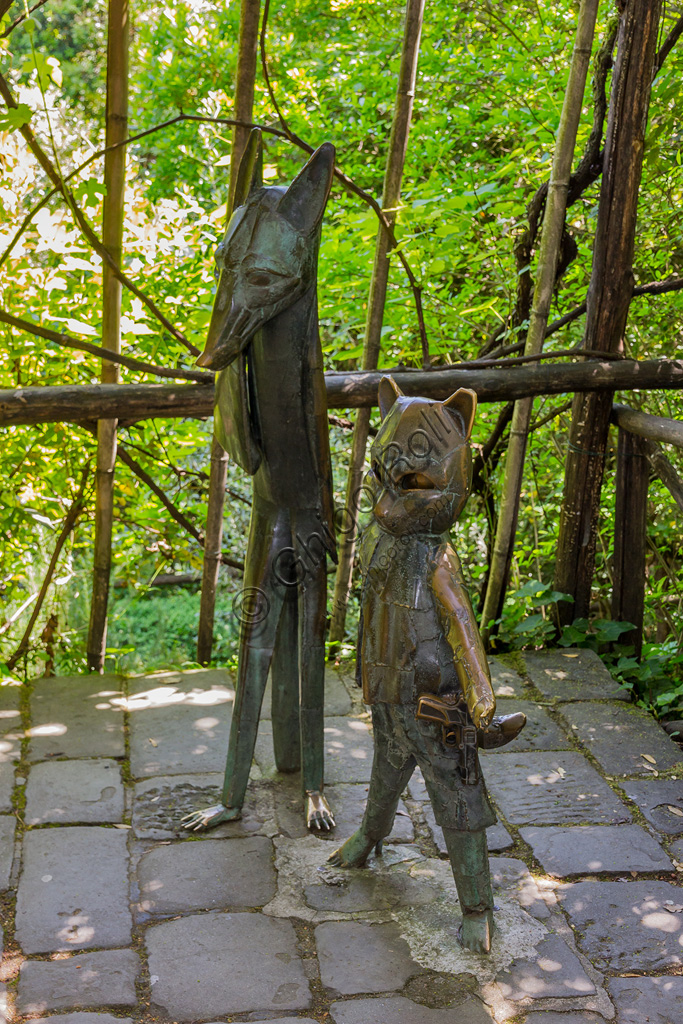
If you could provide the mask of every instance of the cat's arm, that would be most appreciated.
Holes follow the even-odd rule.
[[[494,716],[496,702],[492,687],[488,663],[457,555],[452,548],[444,546],[438,552],[431,577],[431,588],[446,638],[453,652],[455,667],[473,723],[478,728],[488,726]]]

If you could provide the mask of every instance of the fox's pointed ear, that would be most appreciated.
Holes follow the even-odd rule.
[[[378,387],[378,402],[382,419],[384,419],[397,399],[403,396],[403,393],[390,375],[382,378]]]
[[[290,186],[280,202],[278,212],[304,235],[310,234],[317,230],[321,222],[333,179],[335,160],[335,147],[330,143],[324,143],[313,154],[302,170]]]
[[[469,389],[459,389],[443,403],[443,407],[451,415],[455,418],[463,432],[465,440],[469,439],[472,430],[477,404],[477,396],[475,392]]]
[[[240,162],[232,205],[232,211],[245,203],[253,191],[262,185],[262,134],[260,129],[252,129]]]

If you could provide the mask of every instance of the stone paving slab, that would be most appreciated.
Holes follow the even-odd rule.
[[[116,1017],[110,1014],[93,1012],[76,1012],[74,1013],[35,1019],[34,1024],[44,1024],[49,1021],[53,1024],[133,1024],[132,1018],[126,1018]]]
[[[23,736],[23,727],[21,717],[20,704],[21,686],[12,684],[0,685],[0,764],[17,761],[21,755],[21,743]]]
[[[330,1012],[334,1024],[493,1024],[493,1018],[490,1013],[478,999],[472,997],[452,1008],[431,1008],[416,1003],[402,996],[391,996],[386,998],[362,999],[332,1002]]]
[[[331,716],[325,719],[324,739],[325,763],[325,781],[328,786],[342,783],[368,783],[370,778],[373,756],[373,743],[369,720],[356,718]],[[255,760],[264,778],[272,778],[277,774],[273,752],[272,723],[268,721],[261,721],[259,728],[255,752]]]
[[[0,891],[8,888],[10,883],[14,854],[14,848],[16,820],[13,815],[0,815]]]
[[[359,921],[326,922],[316,927],[315,934],[322,985],[338,995],[389,992],[402,989],[409,978],[423,972],[423,968],[412,959],[409,947],[396,924],[370,924]]]
[[[666,881],[634,881],[578,882],[561,887],[558,893],[571,924],[576,929],[578,945],[597,968],[615,971],[655,971],[683,964],[683,912],[669,912],[667,906],[674,908],[683,906],[683,893],[680,887]]]
[[[131,772],[135,778],[194,773],[222,772],[225,767],[234,691],[230,675],[221,671],[198,671],[181,673],[164,673],[132,680],[127,706],[130,713],[130,752]]]
[[[442,828],[437,824],[432,806],[428,798],[420,806],[429,832],[436,847],[442,857],[449,856]],[[490,852],[497,852],[508,848],[513,845],[513,840],[509,833],[502,823],[498,822],[486,830],[488,848]]]
[[[344,716],[350,714],[353,708],[352,700],[344,681],[344,675],[329,663],[325,665],[325,681],[324,710],[325,716]],[[272,685],[270,677],[265,691],[261,715],[261,720],[272,720]]]
[[[561,713],[578,739],[584,744],[606,772],[614,775],[651,774],[653,767],[659,770],[671,768],[681,762],[681,750],[667,735],[646,710],[628,706],[583,702],[561,706]],[[647,761],[642,754],[647,754],[655,759],[656,766]]]
[[[515,960],[511,966],[497,976],[496,983],[505,999],[515,1002],[536,998],[574,998],[593,994],[596,990],[594,984],[585,972],[578,957],[559,936],[551,934],[537,945],[537,958]]]
[[[258,1011],[267,1012],[307,1009],[311,1003],[310,991],[297,950],[296,935],[291,922],[248,913],[213,913],[192,916],[151,926],[146,932],[153,1005],[176,1021],[212,1020],[225,1015]]]
[[[40,953],[96,947],[109,948],[128,945],[131,940],[131,917],[128,904],[127,849],[127,831],[84,826],[45,829],[29,832],[24,837],[23,869],[18,889],[16,916],[16,935],[24,953]]]
[[[37,679],[31,698],[31,727],[26,734],[30,737],[30,759],[35,761],[58,756],[71,758],[90,757],[123,757],[125,753],[123,725],[123,696],[120,677],[113,675],[70,676]]]
[[[325,791],[335,815],[336,825],[334,831],[328,834],[322,833],[321,838],[329,838],[333,841],[345,840],[360,826],[366,806],[368,791],[368,784],[346,784],[328,785]],[[404,802],[400,799],[392,831],[384,841],[388,843],[411,843],[414,839],[414,830],[411,818]],[[297,815],[303,824],[303,819],[300,809],[302,801],[298,800]]]
[[[52,1010],[72,1009],[99,1006],[134,1006],[137,1002],[135,980],[140,970],[140,959],[133,950],[124,949],[81,954],[65,960],[53,961],[26,961],[21,965],[17,996],[17,1009],[20,1014],[34,1014]]]
[[[628,701],[628,692],[616,683],[596,653],[590,650],[569,649],[534,652],[525,652],[523,656],[528,676],[532,684],[546,697],[563,701],[592,700],[621,700]]]
[[[669,809],[673,807],[683,812],[683,781],[667,779],[654,779],[645,781],[626,781],[621,784],[627,796],[636,803],[648,822],[661,832],[671,835],[683,834],[683,813],[679,816]]]
[[[672,871],[673,864],[653,837],[637,824],[605,826],[522,828],[519,835],[532,847],[534,854],[548,874],[558,877],[599,873],[648,872]]]
[[[138,838],[151,839],[187,838],[187,832],[182,828],[181,819],[193,811],[219,802],[223,779],[223,773],[204,773],[206,774],[164,776],[145,779],[135,784],[132,820],[133,831]],[[272,792],[258,783],[251,782],[248,788],[241,819],[218,826],[206,834],[210,838],[234,838],[258,833],[274,835],[275,828]]]
[[[273,845],[270,839],[260,836],[240,839],[193,840],[156,847],[141,857],[137,871],[139,890],[138,910],[148,914],[174,915],[201,910],[257,908],[266,904],[275,896],[276,878],[273,863]]]
[[[15,782],[15,770],[13,762],[9,761],[0,764],[0,812],[8,812],[12,810],[12,798]]]
[[[334,877],[334,884],[319,883],[305,887],[304,896],[307,905],[314,909],[338,913],[353,913],[367,911],[385,911],[396,908],[425,905],[434,901],[434,889],[429,884],[409,877],[405,874],[393,875],[365,869],[350,871],[340,885],[338,878]]]
[[[72,761],[49,761],[36,764],[31,769],[26,789],[26,824],[31,825],[50,823],[95,823],[120,822],[124,811],[124,793],[119,765],[111,759],[95,759]]]
[[[330,717],[325,720],[325,780],[328,785],[340,783],[368,783],[370,778],[373,756],[373,744],[369,721],[355,718]]]
[[[605,1018],[592,1012],[584,1011],[566,1012],[544,1011],[532,1012],[524,1019],[524,1024],[605,1024]]]
[[[613,978],[608,981],[608,990],[616,1006],[619,1024],[679,1024],[683,1019],[683,977],[664,977]]]
[[[516,670],[496,657],[491,657],[488,659],[493,689],[496,698],[515,697],[521,697],[525,695],[524,681]]]
[[[573,751],[553,753],[539,751],[517,754],[500,752],[497,757],[486,761],[486,782],[505,819],[514,824],[622,823],[631,820],[631,814],[606,783],[580,753]]]
[[[527,866],[524,862],[515,858],[503,857],[489,857],[489,864],[494,893],[504,891],[507,895],[512,895],[522,908],[533,917],[538,920],[547,920],[550,915],[550,910]]]
[[[569,749],[571,744],[559,726],[542,707],[533,701],[514,699],[497,699],[496,715],[506,715],[520,711],[526,714],[527,722],[521,733],[510,743],[504,749],[506,753],[527,750],[546,750]],[[497,757],[502,750],[481,750],[480,755],[485,775],[491,759]]]

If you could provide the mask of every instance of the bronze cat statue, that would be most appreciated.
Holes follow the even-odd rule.
[[[464,509],[471,483],[470,435],[476,408],[476,393],[462,388],[443,403],[404,396],[390,377],[384,377],[378,389],[382,423],[371,449],[371,466],[365,484],[373,516],[361,539],[360,558],[363,581],[357,657],[357,680],[372,711],[375,751],[367,804],[361,827],[329,860],[341,867],[363,866],[373,846],[379,854],[382,840],[391,831],[398,801],[417,765],[422,771],[436,819],[444,833],[462,912],[461,943],[476,952],[489,952],[493,933],[493,904],[485,829],[496,822],[480,769],[477,747],[500,747],[515,737],[527,721],[522,713],[494,719],[495,700],[487,661],[458,558],[447,533]]]

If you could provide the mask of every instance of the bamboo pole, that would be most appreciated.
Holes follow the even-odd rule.
[[[87,647],[87,660],[90,671],[100,672],[104,671],[107,625],[107,611],[111,566],[114,476],[117,440],[117,420],[99,420],[98,427],[95,494],[96,498],[93,579],[90,619]],[[130,30],[128,0],[109,0],[108,13],[106,125],[105,147],[113,146],[125,140],[128,133],[128,47]],[[117,267],[121,264],[125,190],[126,146],[121,146],[105,153],[104,180],[106,188],[103,216],[103,245]],[[103,267],[103,305],[102,340],[104,347],[120,353],[120,325],[122,285],[105,261]],[[101,374],[102,384],[116,384],[119,380],[118,364],[103,360]]]
[[[70,534],[74,528],[86,504],[85,493],[86,487],[90,473],[90,463],[83,470],[79,489],[65,517],[59,534],[44,578],[28,623],[21,640],[14,654],[8,659],[7,666],[10,672],[28,650],[31,635],[49,588],[63,548]]]
[[[382,194],[382,209],[391,232],[395,226],[412,113],[425,0],[407,0],[402,56]],[[343,639],[347,605],[353,566],[357,531],[358,497],[360,493],[370,421],[369,410],[359,410],[354,427],[347,479],[345,507],[350,513],[347,531],[343,534],[339,548],[339,563],[337,568],[330,629],[330,641],[336,645]],[[390,265],[390,231],[381,223],[378,232],[369,295],[362,360],[363,370],[373,370],[377,368]]]
[[[229,457],[214,436],[212,440],[201,595],[197,647],[197,660],[201,665],[210,662],[212,653],[216,595],[221,559],[225,494]],[[260,0],[242,0],[241,8],[234,104],[234,117],[236,121],[248,122],[252,121],[257,59],[257,50],[260,13]],[[236,125],[233,130],[227,210],[227,221],[231,214],[240,161],[249,137],[249,128]]]
[[[633,289],[633,257],[645,135],[662,0],[625,0],[621,9],[616,62],[612,84],[591,279],[587,296],[586,348],[613,353],[623,352],[623,341]],[[575,617],[586,617],[589,613],[601,490],[612,401],[612,395],[593,396],[579,393],[575,396],[567,452],[554,585],[556,590],[572,595],[573,601],[558,604],[559,623],[569,622]]]
[[[565,219],[568,188],[598,8],[598,0],[582,0],[579,15],[572,59],[559,126],[546,202],[529,326],[524,351],[525,356],[536,355],[542,351],[556,276]],[[487,642],[493,623],[500,617],[513,554],[526,449],[533,404],[532,398],[515,402],[505,465],[500,507],[487,588],[482,613],[482,638]]]

